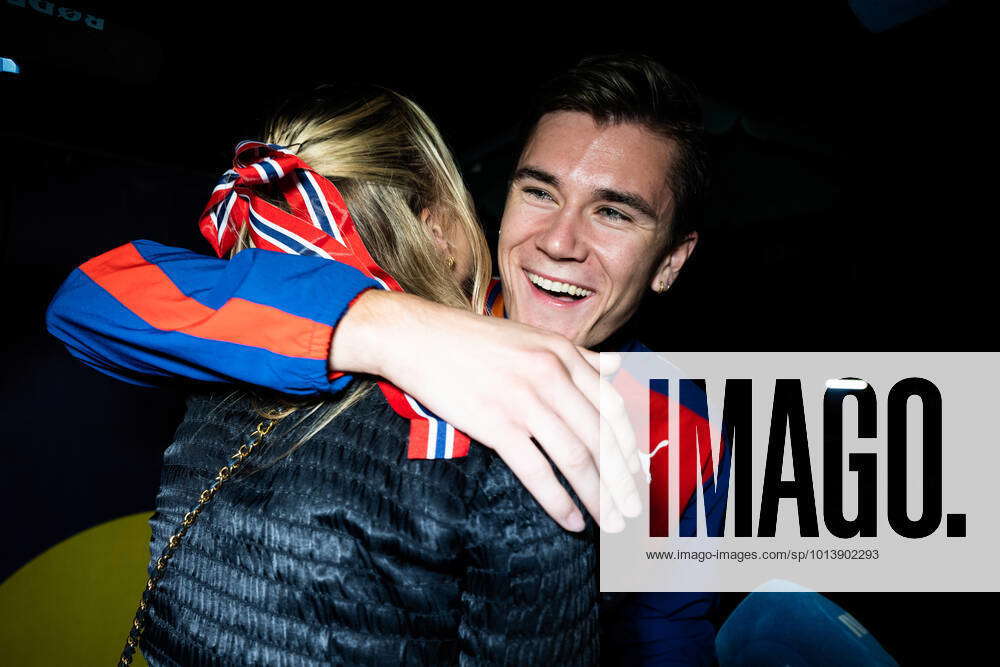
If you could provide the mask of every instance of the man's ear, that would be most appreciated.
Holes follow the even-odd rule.
[[[653,276],[650,286],[654,292],[661,293],[667,290],[676,279],[682,267],[693,252],[699,238],[697,232],[691,232],[663,258]]]
[[[442,256],[448,256],[450,251],[448,243],[443,230],[430,208],[424,208],[419,215],[420,220],[431,237]]]

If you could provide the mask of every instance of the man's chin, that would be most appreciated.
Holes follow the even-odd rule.
[[[508,304],[511,318],[518,322],[561,335],[578,345],[587,338],[587,335],[593,324],[592,315],[596,302],[575,304],[558,304],[551,307],[544,303],[533,294],[518,294],[514,302]]]
[[[587,328],[576,319],[570,320],[566,318],[554,317],[547,313],[532,313],[520,322],[554,333],[562,335],[579,346],[586,338]]]

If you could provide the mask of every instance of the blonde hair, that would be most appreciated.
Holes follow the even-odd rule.
[[[454,158],[432,121],[416,103],[393,91],[373,86],[327,86],[314,90],[308,97],[287,101],[266,126],[265,141],[287,147],[337,187],[372,258],[409,293],[450,306],[482,313],[491,272],[489,249]],[[358,380],[340,401],[292,405],[276,410],[261,411],[264,416],[282,418],[301,409],[300,423],[315,414],[305,433],[286,455],[305,442],[361,398],[373,386],[372,380]],[[464,285],[459,282],[420,215],[426,208],[447,239],[459,234],[471,249],[473,272]],[[248,234],[244,234],[234,251],[251,246]]]

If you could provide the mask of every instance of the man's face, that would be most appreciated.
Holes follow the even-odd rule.
[[[564,335],[578,345],[593,347],[609,337],[634,314],[644,290],[671,280],[694,244],[692,240],[683,253],[664,257],[668,227],[675,203],[666,178],[676,153],[674,143],[639,125],[628,123],[599,127],[587,113],[557,112],[543,116],[522,153],[508,197],[501,225],[498,258],[508,316],[515,320]]]

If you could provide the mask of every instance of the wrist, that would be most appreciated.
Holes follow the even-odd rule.
[[[333,335],[328,362],[329,370],[351,373],[363,373],[391,378],[394,366],[393,360],[414,334],[411,319],[425,302],[420,298],[402,293],[370,289],[361,294],[350,306],[338,325]]]
[[[382,300],[386,292],[375,289],[368,289],[354,299],[337,325],[332,338],[328,359],[328,369],[333,372],[379,374],[382,364],[378,352],[380,346],[377,339],[380,330],[376,323],[387,304]]]

